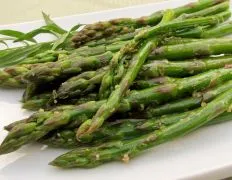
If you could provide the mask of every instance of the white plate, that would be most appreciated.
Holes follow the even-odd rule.
[[[38,144],[29,145],[11,154],[0,156],[0,180],[35,180],[39,179],[60,180],[75,180],[79,179],[84,180],[119,180],[162,179],[217,179],[227,177],[232,174],[232,143],[231,139],[232,135],[232,121],[225,123],[201,129],[187,136],[154,148],[134,159],[128,164],[124,164],[119,162],[109,163],[94,169],[85,170],[81,169],[63,170],[46,165],[57,156],[65,152],[65,150],[60,150],[49,148],[41,151],[42,146]],[[139,6],[121,9],[64,17],[55,19],[57,23],[61,24],[64,28],[68,28],[78,23],[91,23],[96,21],[120,17],[136,17],[149,14],[160,9],[171,8],[186,4],[189,0],[173,0],[166,2]],[[2,130],[4,126],[16,120],[19,120],[29,115],[29,113],[21,110],[19,101],[23,91],[13,90],[0,90],[0,140],[1,142],[7,133]],[[0,30],[8,28],[26,31],[39,27],[42,23],[40,20],[36,22],[32,22],[13,25],[0,26]]]

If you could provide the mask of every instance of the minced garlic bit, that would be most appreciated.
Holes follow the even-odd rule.
[[[95,155],[97,161],[98,160],[100,159],[100,155],[98,154]]]
[[[48,149],[48,145],[43,145],[41,148],[42,151],[46,149],[47,147]]]
[[[59,115],[61,113],[59,111],[55,111],[54,114],[55,115]]]
[[[230,112],[228,113],[232,112],[232,105],[228,108],[227,112]]]
[[[129,155],[128,154],[124,154],[122,160],[124,163],[128,163],[130,159]]]
[[[208,104],[206,102],[202,102],[201,105],[201,107],[204,107]]]
[[[42,112],[40,113],[44,112],[44,109],[40,108],[42,109],[39,109],[39,112]]]

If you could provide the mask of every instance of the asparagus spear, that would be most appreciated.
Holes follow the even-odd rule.
[[[218,26],[210,28],[208,27],[197,27],[192,29],[192,30],[181,32],[177,32],[173,35],[184,38],[182,39],[177,39],[175,38],[171,39],[167,39],[161,43],[164,44],[180,44],[194,41],[194,39],[188,39],[191,38],[209,38],[222,37],[226,35],[228,35],[232,33],[232,26],[231,21],[230,21],[223,24],[219,24]],[[107,38],[105,41],[100,42],[96,42],[96,44],[100,44],[93,47],[92,46],[91,44],[87,46],[81,47],[77,49],[72,52],[76,55],[85,56],[99,55],[107,51],[118,52],[122,46],[129,42],[129,40],[132,40],[133,38],[137,33],[134,33],[132,37],[131,33],[130,33],[127,40],[123,40],[123,37],[122,39],[117,37],[114,39],[108,41],[111,42],[115,42],[112,44],[106,42],[104,42],[108,40]],[[126,36],[127,34],[123,35]]]
[[[209,38],[222,37],[228,35],[232,33],[232,25],[231,21],[229,21],[212,28],[206,27],[199,27],[193,28],[193,30],[182,32],[177,32],[176,31],[175,36],[183,37],[179,39],[175,37],[172,39],[168,39],[162,43],[165,45],[166,44],[180,44],[194,41],[194,39],[188,39],[191,38]],[[117,37],[113,39],[110,39],[100,40],[100,42],[91,42],[86,44],[87,46],[80,48],[76,50],[79,54],[83,56],[88,55],[96,55],[104,52],[108,50],[114,50],[114,52],[118,51],[124,44],[125,43],[132,39],[138,33],[129,33],[128,35],[126,34],[121,37]],[[109,45],[109,44],[117,42],[116,44]]]
[[[25,83],[22,78],[22,75],[28,72],[29,72],[29,70],[38,65],[36,64],[27,64],[23,65],[17,65],[8,67],[1,70],[0,71],[0,87],[15,88],[20,88],[25,87]]]
[[[23,105],[22,108],[30,110],[40,110],[38,109],[46,107],[47,104],[50,99],[51,95],[51,93],[41,93],[43,94],[36,95],[31,98],[28,100],[24,102],[23,101]]]
[[[121,47],[123,47],[126,43],[127,45],[128,41],[120,41],[110,44],[105,45],[104,43],[104,45],[100,45],[95,47],[84,46],[77,49],[73,51],[72,55],[77,56],[77,55],[80,56],[85,56],[83,57],[89,56],[98,55],[108,51],[115,52],[119,51]]]
[[[151,78],[153,79],[139,80],[135,81],[131,87],[132,90],[139,90],[148,88],[153,87],[158,85],[163,84],[173,83],[179,80],[178,78],[174,78],[165,76],[160,76],[162,77]]]
[[[228,35],[232,33],[232,21],[227,21],[229,22],[224,23],[220,26],[218,26],[215,28],[210,29],[201,33],[200,32],[198,37],[204,38],[208,38],[212,37],[217,38],[215,37],[220,37]]]
[[[59,98],[59,94],[56,92],[52,92],[54,93],[48,93],[36,95],[23,102],[23,106],[21,106],[25,109],[32,110],[46,109],[46,110],[50,109],[55,106],[59,105],[70,104],[77,105],[85,103],[89,101],[94,101],[97,99],[97,95],[92,93],[88,94],[83,97],[75,97],[74,93],[72,91],[70,94],[66,93],[65,99]],[[155,78],[147,80],[139,80],[137,81],[133,84],[131,89],[135,89],[139,90],[152,87],[156,85],[157,85],[174,82],[178,79],[177,78],[163,77],[157,77],[159,78]]]
[[[61,106],[54,109],[50,111],[38,112],[33,115],[26,120],[25,119],[25,123],[21,123],[13,127],[9,132],[7,136],[3,142],[0,147],[0,154],[8,153],[13,151],[19,148],[23,145],[37,140],[44,136],[51,131],[69,124],[70,127],[77,127],[83,122],[92,117],[101,106],[106,103],[106,99],[101,101],[93,101],[77,106]],[[167,101],[185,96],[195,91],[199,91],[222,83],[232,78],[232,69],[218,69],[216,70],[212,70],[208,72],[187,78],[184,78],[177,82],[164,85],[157,86],[143,90],[137,91],[131,91],[129,95],[121,101],[120,106],[118,109],[118,112],[127,112],[133,109],[137,108],[141,108],[141,106],[146,105],[157,104],[167,102]]]
[[[53,98],[58,99],[64,99],[72,97],[75,97],[90,92],[95,89],[96,85],[96,84],[100,84],[101,81],[103,76],[104,76],[105,72],[108,68],[109,67],[104,67],[96,71],[91,71],[88,73],[87,71],[88,76],[84,78],[82,74],[75,76],[62,83],[58,90],[56,92],[56,96]],[[86,72],[82,73],[85,74],[86,74]]]
[[[48,51],[46,51],[42,53],[40,53],[32,57],[27,58],[19,63],[20,64],[36,64],[40,63],[53,62],[58,60],[58,56],[63,54],[67,54],[70,53],[64,50],[60,51],[46,50]]]
[[[193,96],[193,97],[186,98],[176,101],[172,102],[156,107],[148,107],[145,112],[146,113],[140,113],[141,116],[146,117],[151,117],[174,113],[181,112],[198,107],[210,101],[216,97],[220,94],[230,89],[232,89],[232,81],[229,81],[225,83],[214,88],[210,89],[206,91],[194,93]]]
[[[193,29],[193,30],[186,32],[177,33],[176,36],[178,36],[184,38],[215,38],[222,37],[228,35],[232,33],[232,25],[231,21],[228,21],[215,27],[210,28],[206,27],[198,27]]]
[[[91,133],[102,125],[105,120],[110,117],[110,115],[114,113],[116,110],[124,93],[126,92],[128,88],[132,83],[132,82],[135,78],[129,73],[133,72],[132,67],[131,71],[129,68],[125,76],[120,83],[119,86],[116,86],[115,90],[111,95],[106,104],[101,107],[93,118],[92,120],[89,120],[83,123],[77,133],[78,138],[84,134],[88,134]],[[106,97],[104,90],[109,87],[108,86],[107,84],[112,84],[112,82],[113,78],[111,77],[115,74],[113,72],[115,68],[114,65],[115,67],[114,59],[117,63],[117,61],[121,55],[120,52],[119,52],[112,61],[112,65],[110,66],[110,70],[105,74],[102,80],[102,85],[100,89],[100,93],[104,93],[103,97]],[[142,49],[140,52],[149,52],[149,50],[146,51]],[[131,65],[134,65],[134,62],[132,61]],[[176,67],[172,69],[176,69]]]
[[[35,83],[33,82],[28,82],[26,86],[26,88],[23,94],[22,101],[23,102],[27,101],[35,95],[39,93],[41,91],[43,92],[47,90],[45,88],[44,90],[42,85],[40,90],[39,86]],[[47,88],[49,86],[44,87]]]
[[[159,11],[155,13],[154,13],[149,16],[136,19],[123,18],[121,19],[116,19],[108,21],[100,22],[92,24],[86,26],[73,37],[73,41],[76,47],[80,46],[80,45],[92,40],[97,39],[99,39],[117,34],[124,34],[129,32],[133,32],[136,28],[143,26],[150,25],[156,25],[162,19],[163,15],[163,11]],[[204,0],[206,1],[201,1],[194,3],[189,4],[173,9],[174,14],[175,14],[177,18],[178,16],[184,13],[191,13],[202,10],[204,9],[227,1],[225,0],[218,1],[210,0]]]
[[[76,50],[75,49],[76,55],[87,56],[96,55],[109,51],[115,52],[120,50],[121,47],[127,43],[129,42],[124,40],[130,40],[138,33],[129,33],[128,35],[126,34],[121,37],[117,37],[108,41],[108,39],[104,40],[100,40],[100,43],[96,42],[88,43],[91,45],[83,47],[82,47]],[[210,38],[221,37],[226,35],[231,34],[232,30],[230,21],[226,23],[209,29],[209,28],[198,27],[186,32],[179,32],[175,33],[176,36],[184,37],[199,38]],[[175,44],[181,43],[184,42],[192,42],[188,39],[178,40],[180,41],[171,41],[172,43],[175,42]],[[169,43],[169,41],[165,41],[165,43]],[[96,46],[98,44],[100,44],[100,46]],[[93,44],[97,47],[91,47],[94,46]],[[112,42],[113,44],[109,43]]]
[[[165,60],[159,61],[155,60],[143,66],[140,71],[138,77],[139,81],[134,82],[132,89],[143,89],[147,87],[151,87],[152,85],[157,84],[158,79],[154,77],[162,76],[183,77],[196,74],[207,71],[207,70],[219,68],[232,63],[232,59],[231,56],[226,56],[224,57],[216,57],[208,58],[200,60],[197,59],[192,61],[193,60],[183,62],[181,61],[172,62]],[[60,99],[64,99],[72,97],[76,97],[86,93],[90,92],[95,89],[96,86],[100,84],[104,75],[108,68],[109,67],[104,67],[104,68],[94,71],[85,72],[79,75],[73,77],[61,84],[56,93],[55,99],[59,100]],[[166,80],[171,80],[167,82],[175,81],[175,79],[166,78]],[[144,81],[145,78],[148,81]]]
[[[139,29],[138,28],[135,32],[131,32],[126,34],[118,35],[113,36],[108,38],[104,38],[97,40],[95,40],[85,43],[85,46],[91,47],[95,47],[101,45],[107,45],[112,44],[116,42],[127,41],[133,39],[133,38],[137,33],[138,30],[141,30]]]
[[[166,104],[156,107],[148,107],[145,112],[133,113],[129,113],[132,114],[134,118],[135,117],[150,117],[162,115],[172,113],[181,112],[184,110],[186,110],[198,107],[203,104],[201,103],[203,102],[207,102],[215,97],[219,94],[231,88],[232,88],[232,82],[230,81],[229,81],[224,84],[214,88],[202,93],[194,93],[193,97],[191,97],[179,100]],[[47,93],[43,94],[37,95],[23,103],[23,108],[26,109],[31,110],[48,109],[48,104],[52,95],[51,93],[45,94]],[[152,87],[155,85],[163,84],[172,83],[179,80],[177,78],[163,77],[157,77],[159,78],[155,78],[146,80],[139,80],[135,81],[131,88],[131,89],[135,89],[139,90]],[[93,101],[96,100],[96,94],[89,94],[89,95],[76,99],[68,99],[65,101],[58,99],[58,95],[56,95],[56,101],[55,105],[60,105],[68,103],[69,104],[76,104],[76,105],[85,103],[89,101]]]
[[[110,64],[109,69],[105,74],[102,80],[99,92],[99,95],[101,99],[108,98],[111,93],[113,93],[114,87],[115,87],[119,87],[117,91],[116,88],[114,92],[122,93],[121,94],[122,97],[131,84],[136,77],[139,71],[138,71],[141,67],[143,65],[137,62],[145,62],[145,58],[147,57],[150,52],[152,47],[155,47],[159,44],[160,38],[151,38],[144,41],[136,41],[133,39],[130,41],[123,47],[114,55]],[[175,15],[173,11],[169,10],[168,10],[166,11],[165,11],[162,19],[160,23],[158,24],[164,24],[169,21],[175,18]],[[126,70],[124,63],[126,57],[129,53],[130,54],[135,52],[138,51],[133,57],[129,67],[130,70]],[[134,72],[136,72],[132,77],[129,77],[129,73]],[[139,51],[138,50],[138,46],[142,46]],[[125,89],[123,90],[119,88],[123,87],[124,85]],[[130,79],[133,80],[130,82],[126,82]],[[122,77],[125,72],[125,78]],[[115,86],[119,84],[120,83],[118,82],[122,83],[118,86]],[[133,70],[136,70],[137,68],[137,72],[136,71]],[[140,34],[143,30],[139,33]],[[120,99],[117,100],[120,101]]]
[[[112,84],[114,80],[115,72],[119,68],[121,67],[120,64],[123,64],[123,58],[125,54],[132,51],[136,49],[141,40],[147,38],[148,36],[150,37],[153,35],[158,35],[161,33],[171,33],[176,31],[177,30],[185,28],[189,28],[194,27],[200,25],[215,25],[221,22],[222,22],[229,17],[230,17],[230,12],[224,12],[217,15],[211,16],[209,17],[192,19],[181,21],[176,21],[169,23],[165,24],[161,24],[156,27],[146,29],[146,30],[142,31],[137,35],[136,35],[134,39],[129,42],[128,43],[128,44],[121,48],[121,50],[115,54],[110,64],[110,68],[109,70],[104,76],[100,90],[99,94],[101,95],[101,98],[107,98],[110,93],[112,88],[109,86],[113,86]],[[169,14],[166,16],[170,16]]]
[[[119,120],[115,122],[110,122],[104,125],[97,131],[91,135],[83,142],[83,139],[81,142],[76,139],[75,129],[58,130],[55,132],[50,133],[46,136],[39,140],[39,142],[47,145],[52,147],[61,148],[65,148],[72,149],[77,147],[81,147],[85,146],[89,144],[96,145],[111,140],[123,140],[135,138],[145,134],[152,131],[161,129],[162,128],[167,127],[179,121],[183,118],[187,116],[190,112],[186,112],[188,113],[184,113],[164,116],[147,120],[148,119],[127,119]],[[216,124],[231,120],[232,116],[232,113],[224,113],[206,124],[207,125]]]
[[[163,46],[153,50],[149,57],[151,59],[157,58],[157,59],[161,58],[165,58],[171,60],[185,59],[189,58],[207,56],[211,55],[230,54],[232,51],[232,40],[229,38],[225,39],[209,39],[201,40],[197,42],[193,42],[189,43],[175,45]]]
[[[185,38],[173,36],[171,37],[163,38],[161,42],[161,46],[173,45],[182,44],[194,42],[198,42],[197,41],[199,42],[200,39],[192,38]]]
[[[205,106],[198,109],[186,117],[180,120],[176,123],[170,126],[160,129],[162,130],[155,131],[134,139],[122,141],[119,140],[106,143],[95,147],[81,148],[71,151],[65,154],[60,156],[51,162],[50,165],[66,168],[78,167],[85,168],[89,168],[97,166],[110,161],[121,160],[127,162],[134,157],[143,151],[147,149],[165,142],[177,137],[182,136],[195,130],[206,124],[215,118],[227,111],[231,111],[232,97],[232,89],[230,89]]]
[[[111,82],[115,81],[114,76],[118,74],[113,71],[120,71],[121,67],[124,69],[123,64],[121,65],[120,64],[121,59],[126,55],[128,46],[123,47],[113,58],[111,62],[110,67],[108,71],[104,76],[102,80],[102,84],[99,92],[104,94],[100,97],[107,97],[110,93],[110,97],[106,100],[108,101],[100,107],[92,119],[88,120],[81,125],[77,132],[77,138],[78,138],[86,134],[91,134],[103,124],[106,119],[107,119],[116,111],[120,104],[121,100],[124,96],[135,79],[151,50],[153,48],[157,46],[159,42],[158,38],[148,39],[145,43],[133,57],[127,70],[125,74],[121,79],[121,81],[118,85],[114,82],[115,87],[114,91],[110,90],[106,91],[106,88],[112,88],[108,86],[113,84]],[[175,17],[173,11],[166,11],[160,24],[164,24],[171,20]],[[132,48],[138,45],[134,40],[129,43]]]
[[[62,146],[62,147],[71,148],[83,145],[83,143],[93,142],[97,143],[106,141],[108,139],[123,139],[131,137],[138,136],[138,135],[143,132],[139,130],[136,130],[136,125],[144,121],[144,119],[126,119],[124,120],[120,120],[109,123],[105,125],[97,131],[81,142],[77,141],[75,134],[75,129],[73,129],[57,130],[57,132],[49,134],[41,139],[39,141],[43,143],[53,145],[57,147]],[[68,145],[67,147],[65,146]]]
[[[204,9],[201,10],[193,13],[187,14],[185,13],[181,15],[177,18],[177,20],[181,20],[194,18],[203,17],[205,16],[214,15],[222,12],[228,10],[230,5],[229,6],[229,1],[224,1],[226,2],[223,2],[214,6]]]
[[[110,61],[112,57],[112,53],[110,52],[103,53],[105,54],[86,58],[81,57],[77,57],[63,61],[52,62],[43,64],[32,69],[27,73],[24,75],[24,79],[38,84],[50,82],[54,81],[57,78],[67,78],[71,76],[79,73],[85,70],[96,69],[97,69],[106,65]]]
[[[50,65],[50,66],[54,65],[54,66],[58,65],[62,65],[64,66],[66,61],[71,61],[70,59],[75,59],[78,61],[85,60],[86,61],[82,64],[86,63],[90,63],[90,66],[94,64],[91,64],[94,60],[95,57],[98,64],[105,63],[104,60],[104,56],[106,56],[106,58],[110,59],[110,53],[108,52],[101,54],[103,55],[95,56],[90,58],[83,58],[79,56],[74,55],[75,53],[70,54],[69,56],[65,55],[66,54],[62,52],[58,52],[52,53],[46,52],[43,54],[38,54],[38,58],[33,58],[22,61],[22,64],[8,67],[2,70],[0,70],[0,87],[9,87],[18,88],[25,87],[26,82],[23,77],[25,74],[29,73],[30,70],[36,68],[34,67],[39,66],[44,67]],[[42,62],[43,58],[40,59],[39,57],[42,57],[47,56],[47,59],[53,58],[53,56],[58,55],[59,53],[59,62],[53,63],[37,64],[33,64],[36,62]],[[54,73],[55,73],[55,66],[53,69]],[[71,58],[69,59],[67,60],[67,58]],[[47,68],[43,69],[46,70],[46,69]]]
[[[185,13],[178,17],[177,19],[186,19],[200,17],[216,14],[226,10],[229,8],[229,4],[228,0],[217,5],[201,10],[194,13],[187,14]],[[117,35],[112,37],[106,38],[101,38],[101,39],[88,42],[84,45],[86,45],[90,47],[94,47],[100,45],[106,44],[110,44],[121,41],[125,41],[133,39],[133,38],[137,33],[137,32],[142,29],[136,29],[136,31],[121,35]]]
[[[190,29],[199,26],[211,26],[219,24],[223,22],[228,19],[231,15],[230,11],[226,11],[218,14],[206,17],[195,18],[193,19],[189,19],[181,21],[176,21],[170,22],[166,24],[162,25],[158,25],[154,27],[149,28],[143,31],[137,35],[135,37],[135,41],[140,41],[138,40],[144,39],[158,35],[172,32],[185,29]]]
[[[97,99],[97,95],[93,93],[87,95],[83,97],[76,99],[75,98],[62,100],[58,102],[56,101],[51,104],[51,96],[53,96],[53,93],[44,93],[36,95],[24,102],[22,107],[25,109],[29,110],[33,110],[33,111],[42,109],[49,110],[53,108],[55,107],[53,106],[66,105],[78,105],[86,103],[89,101],[94,101]]]
[[[23,108],[26,109],[36,111],[34,110],[44,109],[48,110],[55,106],[59,105],[70,104],[77,105],[85,103],[89,101],[94,101],[98,98],[96,94],[88,94],[83,97],[79,97],[76,99],[74,94],[72,90],[71,94],[73,95],[71,95],[67,93],[65,97],[65,99],[60,97],[58,93],[57,92],[49,93],[44,93],[36,95],[23,102]],[[132,89],[143,89],[151,87],[156,85],[174,82],[174,81],[178,80],[176,78],[164,77],[157,77],[159,78],[155,78],[147,80],[139,80],[134,83],[132,87]]]
[[[203,59],[204,63],[197,60],[193,62],[179,62],[157,61],[157,63],[149,63],[149,65],[147,65],[143,66],[142,70],[139,75],[139,76],[154,77],[158,75],[177,76],[183,75],[184,76],[189,75],[189,73],[191,73],[195,74],[203,71],[205,65],[205,69],[204,71],[208,69],[212,69],[211,64],[211,59],[214,60],[214,68],[222,67],[228,60],[228,62],[226,63],[230,64],[230,56],[224,56],[226,57],[211,58],[207,59]],[[0,70],[0,86],[3,87],[15,87],[13,88],[25,87],[25,81],[23,81],[22,76],[26,73],[31,69],[37,66],[37,64],[32,65],[28,64],[24,64],[26,65],[19,65],[11,66],[2,70]],[[75,78],[71,79],[73,80],[67,81],[71,83],[64,83],[64,85],[60,91],[61,92],[67,88],[65,87],[70,87],[70,89],[75,88],[75,84],[76,80],[80,78],[80,76],[76,76],[79,78]],[[89,80],[97,74],[99,78],[102,73],[103,72],[99,73],[99,71],[103,71],[101,70],[97,71],[94,71],[88,72]],[[95,78],[93,78],[89,83],[99,84],[101,79]],[[228,42],[224,44],[224,45],[228,44],[229,47],[229,43],[229,42],[221,39],[217,42],[223,43],[224,42]],[[170,73],[168,67],[173,67],[172,72],[173,73]],[[221,51],[228,52],[229,52],[228,49],[224,49]],[[160,69],[164,69],[162,73],[157,67],[158,65]],[[80,90],[86,89],[88,87],[84,87]],[[189,47],[194,49],[198,46],[196,46],[194,47]],[[84,71],[83,75],[87,74]],[[69,94],[70,92],[69,91],[65,94]],[[78,87],[79,86],[79,82],[77,82]],[[175,47],[175,50],[177,50],[177,47]],[[182,66],[183,68],[179,68]],[[187,67],[192,67],[192,70],[191,68]],[[210,42],[207,43],[210,44]],[[185,65],[186,68],[184,68]],[[173,68],[176,67],[176,69]]]
[[[160,61],[155,61],[155,60],[148,64],[144,65],[139,74],[140,79],[141,78],[151,78],[161,76],[181,77],[185,77],[191,75],[198,74],[207,71],[211,69],[215,69],[223,67],[229,64],[232,64],[232,56],[225,56],[221,57],[213,57],[202,59],[195,59],[187,61],[176,61],[174,62],[166,60]]]

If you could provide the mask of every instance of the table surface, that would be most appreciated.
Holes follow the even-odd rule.
[[[76,14],[80,14],[89,12],[106,10],[125,7],[144,4],[157,2],[168,1],[166,0],[22,0],[18,1],[14,0],[0,0],[1,4],[0,19],[0,25],[18,23],[27,21],[31,21],[41,19],[41,11],[43,11],[48,14],[49,14],[53,17],[58,17]]]

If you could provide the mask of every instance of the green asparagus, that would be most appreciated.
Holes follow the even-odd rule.
[[[146,109],[145,113],[140,113],[140,116],[147,117],[151,117],[163,115],[172,113],[181,112],[198,107],[205,104],[206,103],[213,99],[220,94],[232,88],[232,81],[229,81],[224,84],[208,90],[204,92],[198,92],[193,94],[193,97],[186,98],[156,107],[148,107],[148,109]],[[138,115],[137,113],[136,116]]]
[[[30,71],[33,67],[37,66],[37,64],[26,64],[24,65],[17,65],[8,67],[4,69],[0,70],[0,87],[15,88],[20,88],[25,87],[25,83],[22,78],[22,74],[23,75]]]
[[[143,151],[147,149],[165,142],[177,137],[182,136],[193,131],[206,124],[215,118],[227,111],[231,111],[232,97],[232,89],[230,89],[205,106],[200,108],[196,110],[185,118],[181,119],[176,123],[172,125],[157,131],[152,132],[137,138],[131,140],[119,141],[121,140],[109,142],[95,147],[81,148],[72,151],[60,156],[51,162],[50,165],[56,166],[64,168],[80,167],[85,168],[91,168],[102,164],[110,161],[121,160],[127,162],[134,157]]]
[[[136,63],[144,63],[145,61],[144,54],[140,53],[142,52],[146,54],[147,57],[152,47],[156,47],[159,40],[155,39],[156,42],[149,40],[147,44],[152,43],[145,48],[141,48],[139,51],[138,60],[133,61],[131,62],[132,66],[128,69],[125,75],[122,79],[119,85],[113,84],[115,72],[120,65],[118,65],[125,54],[128,53],[128,49],[127,45],[121,49],[118,53],[115,54],[111,62],[109,71],[104,75],[99,93],[104,95],[100,97],[106,98],[110,94],[111,94],[106,104],[102,105],[92,119],[93,120],[88,120],[81,125],[77,132],[77,138],[79,138],[84,134],[90,134],[100,127],[104,122],[108,118],[116,111],[119,105],[121,100],[128,89],[136,77],[142,65],[136,65]],[[188,28],[194,27],[200,25],[215,25],[222,22],[230,17],[231,13],[229,12],[224,12],[210,17],[185,20],[180,22],[176,21],[171,22],[167,22],[161,23],[154,27],[143,30],[139,33],[135,37],[132,41],[128,43],[129,48],[134,48],[144,39],[149,38],[155,35],[159,35],[161,33],[171,33],[179,29]],[[167,15],[167,19],[173,19],[173,14],[168,12]],[[115,85],[115,89],[116,90],[112,91],[111,84]]]
[[[77,141],[75,132],[77,131],[74,129],[56,130],[58,131],[50,133],[38,141],[42,143],[52,147],[61,148],[68,148],[72,149],[78,147],[85,146],[89,144],[97,144],[104,143],[110,140],[122,140],[135,138],[142,135],[171,125],[177,122],[181,119],[187,116],[191,112],[186,112],[188,113],[184,113],[164,116],[153,119],[126,119],[110,122],[104,125],[97,131],[88,137],[88,138],[81,141]],[[205,125],[217,124],[226,121],[230,121],[232,117],[232,113],[223,113],[225,114],[218,116],[220,117],[215,118],[210,122]]]
[[[231,21],[229,21],[214,27],[210,28],[206,27],[198,27],[193,29],[193,30],[186,32],[182,32],[178,34],[178,33],[175,35],[184,38],[205,38],[215,38],[222,37],[228,35],[232,33],[232,25]]]
[[[202,17],[206,16],[213,15],[220,13],[229,9],[229,2],[227,1],[224,2],[219,4],[202,10],[192,13],[188,14],[185,13],[181,15],[177,18],[177,20],[181,20],[195,18]]]
[[[106,103],[106,99],[101,101],[91,101],[87,103],[77,106],[61,106],[49,111],[40,112],[36,113],[27,119],[25,122],[15,126],[12,128],[0,147],[0,154],[8,153],[13,151],[19,148],[23,145],[27,143],[35,141],[39,139],[51,131],[58,128],[69,124],[73,127],[77,127],[81,123],[92,117],[101,106]],[[218,69],[216,70],[212,70],[208,72],[187,78],[184,78],[177,82],[164,85],[157,86],[143,90],[137,91],[132,91],[129,96],[122,100],[118,112],[127,112],[131,110],[136,108],[140,108],[145,105],[157,104],[166,102],[172,99],[183,97],[195,91],[199,91],[222,83],[232,78],[232,69]]]
[[[106,65],[110,61],[112,57],[112,53],[110,52],[103,53],[105,54],[86,58],[80,57],[76,57],[68,60],[55,62],[45,63],[32,69],[24,75],[24,79],[38,84],[50,82],[54,81],[57,78],[67,78],[71,76],[71,75],[75,75],[85,70],[88,70],[97,69]]]
[[[20,64],[36,64],[40,63],[53,62],[58,60],[59,55],[66,54],[70,53],[69,52],[64,50],[62,51],[56,51],[48,50],[44,52],[36,55],[33,57],[31,57],[27,58],[19,63]]]
[[[232,63],[232,59],[231,56],[227,56],[223,57],[213,57],[200,60],[196,59],[197,60],[191,60],[183,62],[170,62],[166,60],[159,61],[155,60],[143,66],[137,78],[141,80],[136,80],[133,85],[132,89],[143,89],[151,86],[157,83],[160,84],[156,81],[160,79],[155,77],[163,76],[183,77],[196,74],[207,71],[207,70],[219,68]],[[104,68],[94,71],[85,72],[77,76],[75,76],[62,83],[56,93],[55,99],[62,99],[79,96],[88,92],[91,92],[96,86],[100,84],[103,77],[108,67],[104,67]],[[166,78],[167,82],[175,81],[175,79]],[[161,78],[160,80],[166,80]],[[145,79],[146,81],[142,80]]]
[[[230,11],[226,11],[218,14],[206,17],[201,17],[192,19],[182,20],[184,21],[178,20],[180,21],[172,21],[168,23],[163,25],[159,25],[149,28],[148,28],[135,36],[135,41],[140,41],[138,40],[144,39],[158,35],[178,31],[178,30],[189,29],[199,26],[213,26],[221,23],[228,19],[231,15]]]
[[[76,47],[80,46],[80,45],[92,40],[97,39],[99,39],[117,34],[124,34],[130,32],[134,32],[136,28],[143,26],[150,25],[155,25],[160,22],[163,16],[163,11],[159,11],[155,13],[154,13],[149,16],[143,17],[136,19],[132,19],[126,18],[116,19],[108,21],[100,22],[92,24],[86,26],[73,37],[73,41]],[[204,0],[206,1],[195,2],[197,3],[192,3],[173,9],[173,11],[176,17],[180,16],[182,14],[187,13],[185,14],[193,13],[218,4],[228,1],[224,0],[216,1],[208,0]]]
[[[22,98],[23,108],[38,111],[26,119],[14,122],[4,127],[9,132],[0,146],[0,154],[10,153],[31,142],[41,142],[55,147],[78,148],[55,159],[51,164],[63,168],[79,167],[86,168],[94,167],[109,161],[120,160],[126,162],[148,148],[186,134],[202,126],[230,120],[232,116],[232,39],[223,37],[232,33],[232,21],[225,22],[231,15],[229,6],[230,0],[203,0],[177,8],[159,11],[148,16],[134,19],[128,18],[116,19],[87,25],[82,28],[78,24],[69,31],[63,30],[44,14],[45,21],[48,26],[37,29],[26,34],[15,30],[1,30],[0,34],[8,36],[12,40],[18,41],[31,39],[37,44],[0,51],[0,66],[3,67],[15,64],[19,65],[0,70],[0,87],[26,88]],[[38,43],[32,38],[40,32],[58,33],[58,41]],[[4,36],[0,43],[5,43]]]
[[[163,46],[153,50],[149,57],[151,59],[158,59],[163,58],[171,60],[185,59],[190,58],[196,57],[200,57],[212,55],[229,54],[231,54],[232,50],[232,40],[229,38],[225,39],[209,39],[201,40],[197,42],[193,42],[189,43],[174,45]]]

